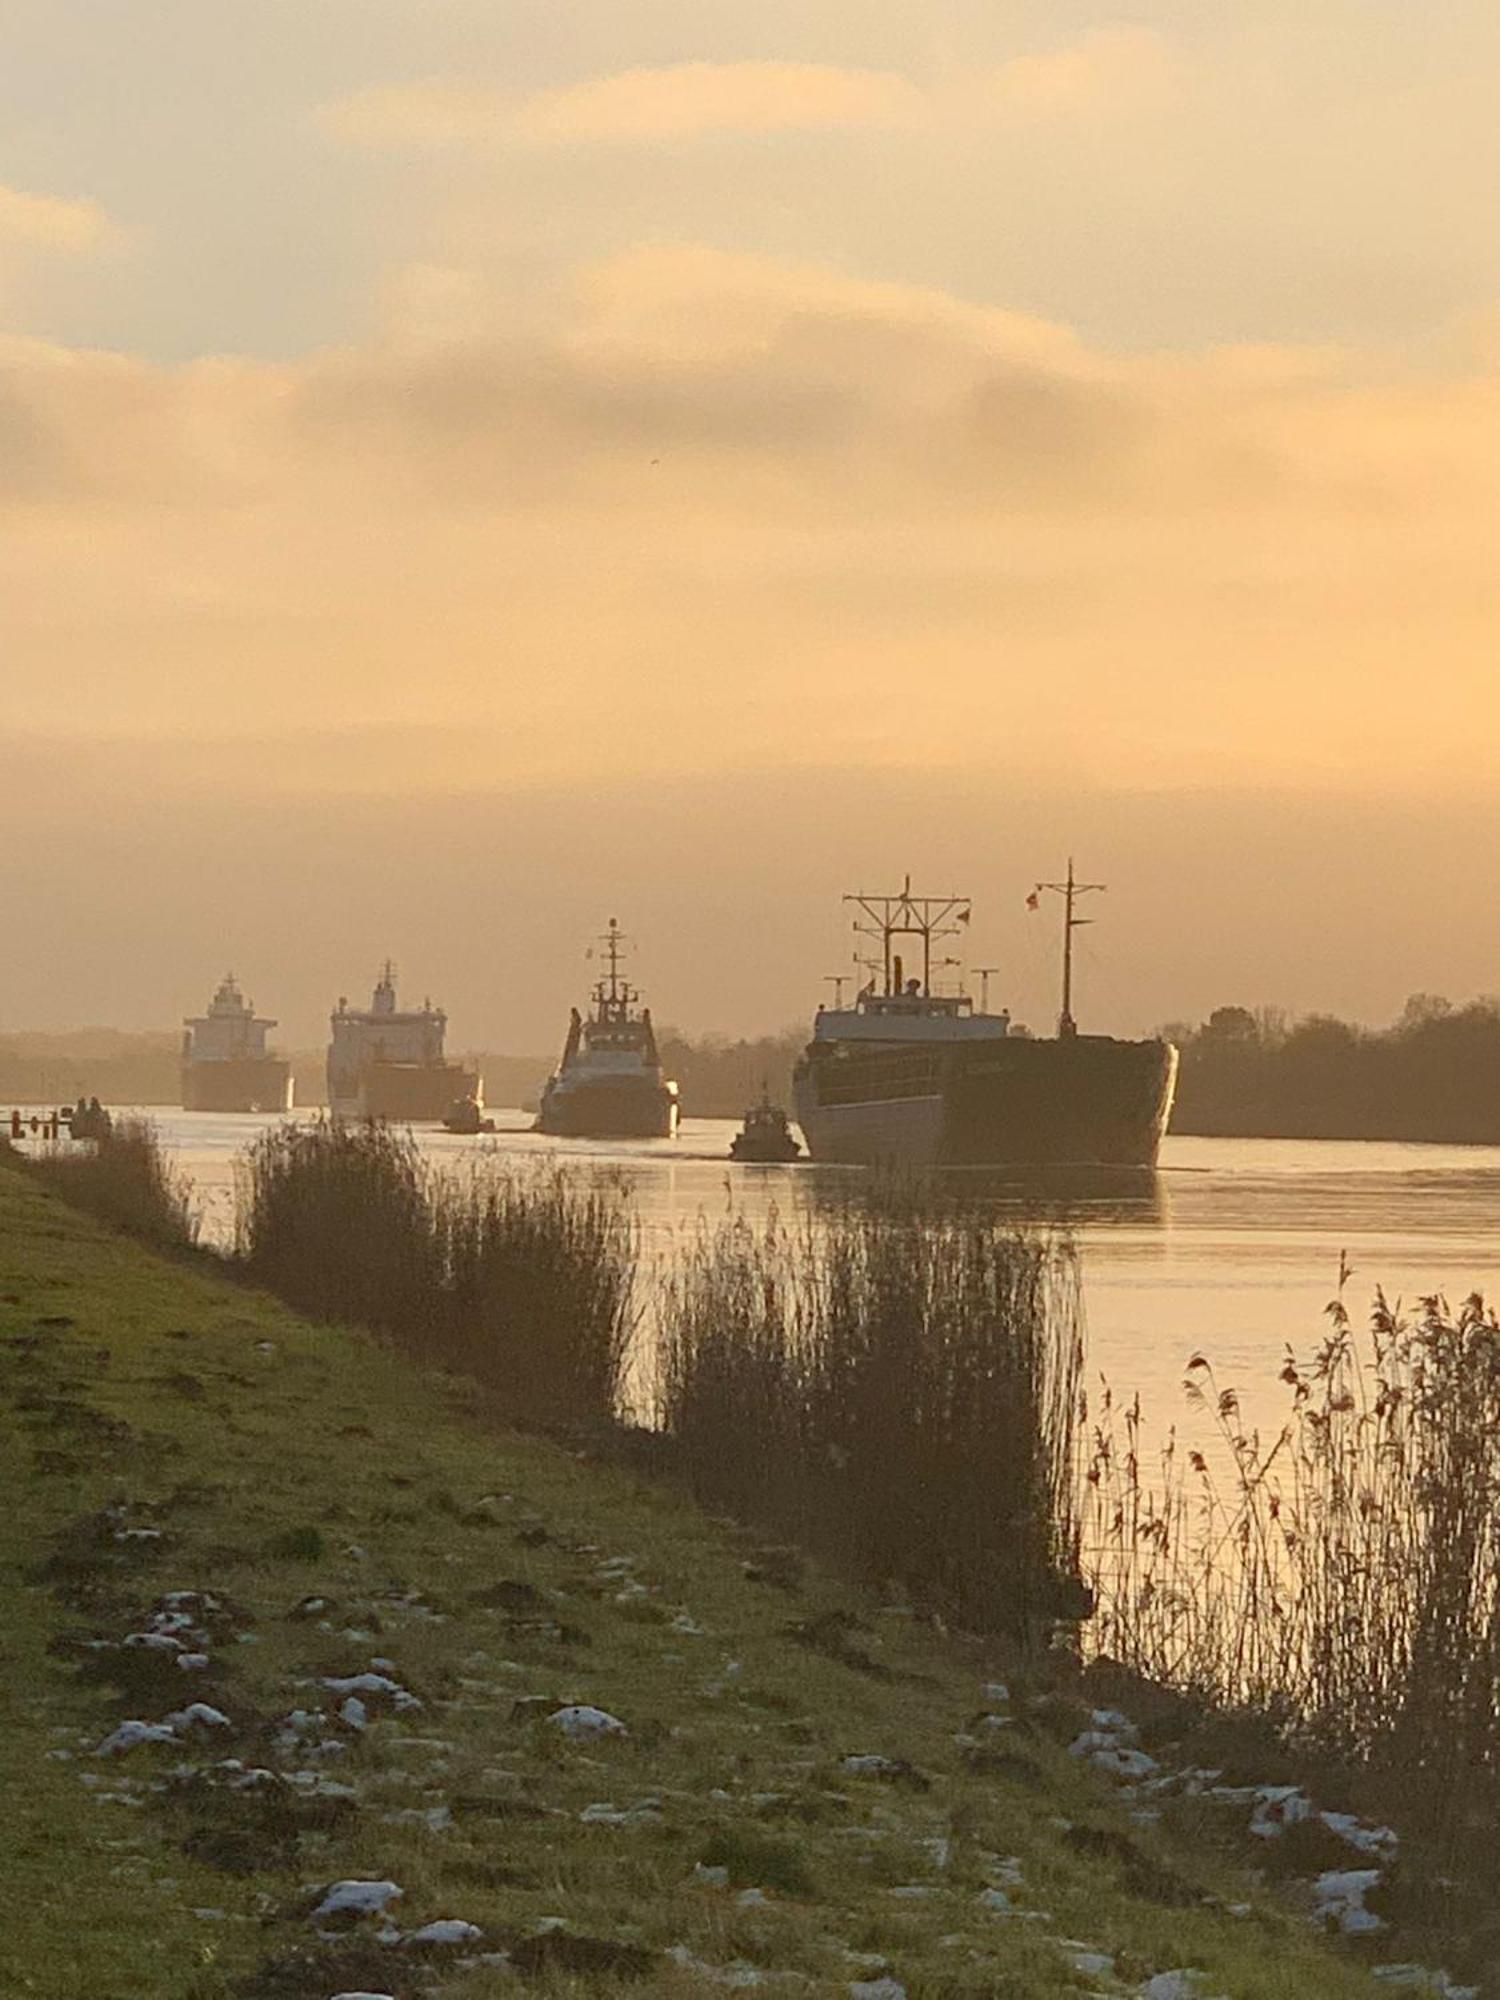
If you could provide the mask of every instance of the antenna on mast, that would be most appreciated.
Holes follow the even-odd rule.
[[[1065,909],[1063,961],[1062,1005],[1058,1027],[1059,1039],[1068,1039],[1077,1035],[1077,1026],[1072,1013],[1073,932],[1093,920],[1075,915],[1076,900],[1086,894],[1104,891],[1108,885],[1075,880],[1074,863],[1069,857],[1066,882],[1037,882],[1034,893],[1039,896],[1043,892],[1056,893],[1064,897]]]
[[[941,939],[955,935],[970,922],[969,898],[960,896],[930,897],[913,895],[909,873],[898,895],[859,893],[843,897],[845,904],[853,903],[861,914],[853,920],[852,928],[858,935],[879,941],[881,956],[878,967],[882,975],[884,996],[893,997],[898,991],[900,961],[892,951],[893,940],[907,935],[921,939],[922,958],[921,995],[930,996],[933,965],[932,946]]]
[[[606,933],[599,940],[606,970],[595,986],[594,993],[601,1021],[625,1022],[629,1016],[629,1007],[641,997],[620,971],[627,939],[620,930],[617,918],[610,917]]]

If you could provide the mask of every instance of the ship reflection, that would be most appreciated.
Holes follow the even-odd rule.
[[[1171,1202],[1166,1176],[1152,1168],[1081,1165],[928,1170],[891,1179],[854,1173],[805,1170],[797,1177],[813,1209],[824,1213],[909,1200],[962,1211],[979,1211],[1000,1222],[1067,1229],[1123,1227],[1167,1229],[1171,1224]]]

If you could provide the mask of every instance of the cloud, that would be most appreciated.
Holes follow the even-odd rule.
[[[368,509],[461,510],[543,504],[613,506],[654,460],[671,469],[644,504],[734,517],[913,518],[936,506],[958,526],[1004,513],[1244,516],[1494,505],[1500,405],[1494,371],[1477,363],[1449,375],[1396,370],[1388,356],[1334,348],[1229,348],[1132,356],[1088,345],[1068,326],[963,300],[936,289],[869,280],[826,268],[683,245],[642,247],[587,266],[542,330],[446,269],[392,293],[415,303],[412,337],[398,322],[381,341],[281,363],[207,361],[174,368],[32,341],[0,342],[0,505],[234,507],[290,504],[300,494]],[[462,309],[433,313],[432,289]]]
[[[1053,49],[1013,57],[983,78],[976,96],[1001,114],[1028,120],[1071,119],[1161,106],[1175,97],[1182,78],[1182,58],[1170,42],[1157,32],[1137,25],[1096,29]]]
[[[360,723],[386,742],[463,717],[467,749],[427,764],[507,786],[775,766],[828,757],[862,767],[1071,767],[1085,781],[1199,778],[1241,753],[1274,774],[1314,752],[1373,778],[1456,759],[1493,718],[1494,542],[1500,527],[1500,376],[1474,360],[1444,370],[1347,348],[1115,352],[1054,323],[915,287],[687,245],[647,247],[588,266],[547,315],[428,271],[415,291],[459,294],[454,315],[420,306],[418,329],[289,361],[160,365],[33,342],[0,343],[0,578],[9,720],[16,729],[56,730],[83,714],[101,731],[264,736]]]
[[[322,123],[339,140],[372,148],[460,148],[672,145],[718,137],[861,130],[942,132],[953,123],[1076,118],[1163,104],[1179,81],[1180,62],[1170,42],[1153,30],[1127,26],[1099,29],[1046,51],[1017,56],[995,69],[924,86],[895,71],[773,61],[695,62],[633,69],[526,94],[503,86],[438,79],[419,84],[374,88],[323,107]]]
[[[927,108],[919,88],[897,73],[768,61],[719,64],[700,62],[636,69],[525,95],[499,88],[444,82],[371,90],[328,108],[324,120],[338,137],[368,146],[482,146],[505,141],[534,145],[667,144],[714,136],[836,129],[889,129],[921,123]]]
[[[0,185],[0,246],[11,245],[74,252],[90,250],[107,241],[113,228],[103,207],[93,200],[68,198],[32,193]]]

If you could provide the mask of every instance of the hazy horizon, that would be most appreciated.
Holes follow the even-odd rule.
[[[172,1027],[231,964],[290,1047],[317,1046],[337,995],[363,998],[383,957],[448,1009],[454,1047],[550,1052],[588,984],[587,944],[611,914],[639,941],[633,968],[660,1021],[740,1036],[805,1020],[850,956],[840,893],[900,882],[974,897],[973,963],[999,965],[992,996],[1042,1026],[1055,1012],[1056,913],[1027,917],[1024,892],[1074,855],[1111,889],[1082,945],[1082,1022],[1133,1033],[1231,1001],[1385,1022],[1418,987],[1465,997],[1500,987],[1472,826],[1496,698],[1500,433],[1500,247],[1486,195],[1500,145],[1490,100],[1500,16],[1464,0],[1417,12],[1385,0],[1246,8],[940,0],[931,8],[626,0],[608,9],[399,0],[12,2],[0,92],[0,774],[0,1029]]]

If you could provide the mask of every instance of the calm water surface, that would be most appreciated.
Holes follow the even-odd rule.
[[[1316,1344],[1343,1253],[1353,1267],[1350,1301],[1362,1313],[1376,1284],[1409,1300],[1431,1290],[1500,1292],[1500,1150],[1372,1143],[1168,1138],[1155,1181],[1038,1200],[971,1184],[970,1195],[1004,1213],[1067,1220],[1080,1247],[1090,1339],[1089,1366],[1124,1393],[1140,1390],[1155,1430],[1181,1413],[1183,1366],[1195,1351],[1211,1357],[1221,1383],[1234,1383],[1258,1422],[1279,1422],[1286,1400],[1275,1374],[1288,1343],[1304,1353]],[[526,1113],[498,1111],[496,1136],[476,1140],[423,1130],[421,1146],[440,1161],[458,1163],[487,1148],[515,1161],[550,1158],[618,1170],[629,1180],[654,1254],[666,1257],[683,1231],[733,1209],[754,1218],[775,1210],[790,1221],[858,1181],[857,1171],[827,1168],[739,1166],[727,1160],[733,1122],[685,1119],[677,1141],[606,1144],[554,1140],[530,1133]],[[231,1224],[235,1157],[273,1119],[157,1110],[148,1112],[177,1161],[195,1180],[209,1240],[225,1241]]]

